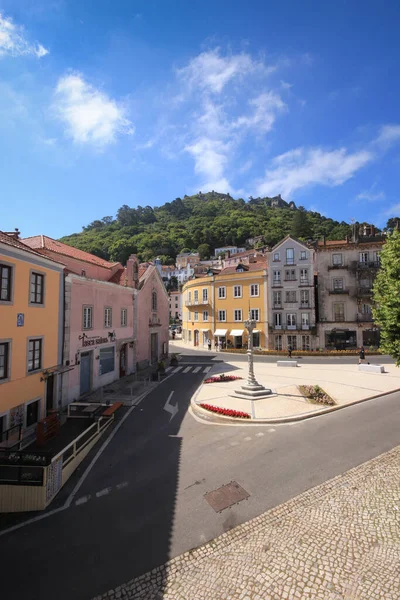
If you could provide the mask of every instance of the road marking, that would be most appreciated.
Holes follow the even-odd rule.
[[[168,372],[172,370],[173,368],[174,367],[170,366],[168,367],[167,367],[165,371]]]
[[[174,391],[172,391],[168,397],[168,398],[163,408],[165,411],[171,414],[170,421],[172,420],[177,413],[179,409],[178,408],[178,404],[172,406],[169,402],[171,398],[174,393]]]
[[[78,506],[83,504],[87,502],[91,497],[90,493],[89,495],[84,496],[75,501],[75,505]]]
[[[252,438],[250,437],[246,437],[245,436],[244,441],[251,441]]]
[[[175,369],[172,374],[174,374],[178,372],[184,368],[181,366],[180,366],[176,368]]]
[[[203,371],[203,373],[208,373],[210,371],[211,367],[212,366],[207,366],[209,367],[205,367]]]
[[[266,431],[270,432],[272,432],[270,433],[277,431],[273,428],[271,428]]]
[[[112,488],[110,487],[108,487],[98,492],[96,492],[96,497],[98,497],[98,498],[108,494],[111,490]]]
[[[264,436],[264,433],[260,432],[255,434],[257,436],[255,437],[260,437]]]
[[[198,373],[201,369],[201,367],[195,367],[193,371],[193,373]]]
[[[121,483],[116,485],[117,490],[118,489],[122,489],[128,486],[129,484],[129,482],[127,481],[123,481],[125,482],[121,482]]]
[[[183,371],[182,373],[186,373],[190,371],[192,367],[190,366],[188,367],[186,367]]]

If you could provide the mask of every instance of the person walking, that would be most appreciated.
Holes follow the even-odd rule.
[[[363,346],[362,345],[359,354],[359,359],[358,364],[363,364],[365,361],[366,360],[365,355],[365,350]],[[368,364],[370,364],[369,361]]]
[[[212,343],[211,344],[211,339],[208,339],[208,350],[211,351]]]
[[[288,357],[291,358],[292,358],[292,348],[289,344],[288,349]]]

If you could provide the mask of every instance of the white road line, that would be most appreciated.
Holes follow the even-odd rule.
[[[260,432],[255,434],[257,436],[255,437],[260,437],[264,436],[264,433]]]
[[[96,492],[96,497],[98,497],[98,498],[108,494],[111,490],[112,488],[110,487],[108,487],[98,492]]]
[[[195,367],[193,371],[193,373],[198,373],[201,369],[201,367]]]
[[[129,484],[129,482],[127,481],[123,481],[125,482],[121,482],[121,483],[116,485],[117,490],[122,489],[128,486]]]
[[[209,367],[205,367],[203,371],[203,373],[208,373],[210,371],[211,367],[212,366],[207,366]]]
[[[167,367],[165,371],[168,372],[172,370],[173,368],[174,367],[170,366],[168,367]]]
[[[270,432],[272,432],[270,433],[277,431],[273,428],[271,428],[266,431]]]
[[[245,436],[244,441],[251,441],[252,438],[250,437],[246,437]]]
[[[180,367],[175,368],[173,372],[171,373],[174,374],[178,372],[184,368],[182,366],[178,366]]]
[[[190,366],[188,367],[187,367],[184,369],[182,373],[187,373],[187,372],[191,371],[192,367]]]
[[[89,495],[84,496],[75,501],[75,505],[78,506],[83,504],[87,502],[91,497],[90,493]]]

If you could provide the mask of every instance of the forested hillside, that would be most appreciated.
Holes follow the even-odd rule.
[[[61,241],[109,260],[125,262],[130,253],[136,253],[143,262],[159,255],[164,264],[172,264],[177,254],[183,250],[199,250],[202,258],[207,258],[214,248],[229,245],[244,246],[246,239],[263,234],[266,243],[272,246],[288,234],[304,240],[320,238],[324,235],[329,239],[343,239],[350,231],[349,224],[326,218],[317,212],[309,211],[286,202],[279,196],[275,198],[235,199],[228,195],[214,192],[204,194],[199,194],[178,198],[159,207],[141,206],[134,208],[124,205],[118,210],[116,218],[108,216],[84,226],[82,232],[63,237]]]

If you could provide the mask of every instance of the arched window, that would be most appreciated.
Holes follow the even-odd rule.
[[[153,311],[157,311],[157,294],[154,290],[152,293],[152,309]]]

